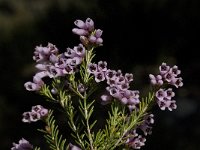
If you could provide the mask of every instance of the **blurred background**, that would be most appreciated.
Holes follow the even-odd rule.
[[[40,145],[44,143],[40,133],[35,130],[39,127],[41,127],[40,123],[28,124],[21,123],[21,114],[25,111],[29,111],[32,105],[41,104],[47,105],[43,98],[32,92],[25,91],[24,83],[32,79],[34,72],[34,63],[32,57],[35,46],[41,44],[45,47],[49,41],[54,44],[62,51],[79,43],[79,37],[72,34],[71,30],[74,26],[73,22],[77,19],[85,20],[88,16],[95,21],[95,27],[103,30],[104,45],[96,50],[97,55],[96,60],[104,60],[108,62],[108,66],[113,69],[121,69],[125,72],[130,72],[134,74],[135,81],[132,88],[144,91],[148,88],[149,83],[148,76],[149,73],[156,74],[158,67],[163,61],[171,65],[177,64],[182,72],[182,76],[184,80],[184,86],[176,91],[176,97],[178,108],[174,112],[164,111],[158,111],[155,107],[155,123],[153,129],[153,134],[147,137],[147,141],[144,150],[200,150],[200,90],[199,86],[200,82],[200,55],[198,54],[200,49],[199,33],[200,23],[200,7],[199,0],[112,0],[20,0],[0,0],[0,79],[1,83],[0,98],[0,150],[9,150],[12,146],[12,142],[16,142],[23,137],[30,141],[33,145]]]

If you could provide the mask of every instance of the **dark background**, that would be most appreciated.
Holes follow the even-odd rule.
[[[35,130],[42,125],[39,123],[25,125],[21,121],[21,114],[25,111],[29,111],[32,105],[41,104],[48,105],[41,96],[36,95],[35,93],[26,91],[24,87],[24,83],[32,79],[34,72],[34,64],[32,57],[35,46],[41,44],[45,47],[49,41],[54,44],[62,51],[67,47],[71,47],[79,43],[78,37],[72,34],[71,30],[74,26],[73,22],[77,19],[85,20],[88,16],[93,19],[96,27],[103,30],[104,46],[97,49],[97,55],[96,60],[106,60],[112,69],[121,69],[125,72],[130,72],[134,74],[135,81],[132,88],[144,91],[148,88],[148,74],[151,73],[155,74],[159,65],[163,62],[173,65],[178,65],[182,72],[182,76],[184,80],[184,86],[176,91],[176,97],[178,108],[174,112],[164,111],[158,111],[155,107],[155,122],[152,135],[148,136],[144,150],[200,150],[200,91],[199,87],[200,81],[200,64],[198,52],[200,49],[199,34],[200,22],[200,9],[199,0],[115,0],[111,1],[107,0],[21,0],[14,1],[10,0],[0,0],[0,101],[0,150],[6,150],[11,148],[12,142],[16,142],[23,137],[30,141],[33,145],[39,145],[43,143],[41,134]]]

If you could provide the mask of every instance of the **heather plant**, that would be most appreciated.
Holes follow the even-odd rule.
[[[140,96],[140,92],[129,88],[134,78],[132,73],[124,73],[120,70],[112,70],[104,59],[94,63],[95,51],[96,48],[103,45],[102,35],[103,31],[95,28],[93,20],[88,17],[85,21],[77,19],[74,23],[76,27],[72,29],[73,33],[79,36],[81,42],[72,48],[67,48],[64,53],[60,53],[57,47],[49,42],[46,46],[36,46],[33,57],[37,71],[32,80],[24,84],[26,90],[35,92],[44,97],[47,102],[59,104],[59,108],[47,108],[38,104],[32,107],[30,111],[27,111],[22,114],[22,120],[25,124],[39,121],[43,121],[45,124],[44,128],[37,130],[43,134],[47,144],[51,150],[100,150],[131,149],[139,149],[144,146],[147,136],[151,134],[154,121],[154,115],[151,108],[158,106],[161,110],[167,110],[171,111],[177,108],[176,101],[174,100],[175,94],[172,88],[178,88],[184,85],[180,76],[181,72],[176,65],[170,66],[163,62],[159,67],[157,75],[149,74],[151,87],[146,96]],[[70,128],[70,137],[65,137],[59,130],[54,112],[60,110],[66,117],[66,128]],[[13,143],[11,150],[40,150],[40,147],[34,147],[30,142],[23,138],[17,143]],[[97,125],[101,120],[95,116],[97,103],[109,109],[105,109],[107,117],[101,126]],[[102,95],[99,95],[98,88],[105,89]]]

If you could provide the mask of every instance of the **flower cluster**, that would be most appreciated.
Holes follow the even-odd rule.
[[[152,133],[152,129],[151,125],[154,124],[154,115],[153,114],[149,114],[145,116],[144,119],[143,123],[139,126],[137,127],[141,130],[142,130],[145,136],[150,135]]]
[[[143,123],[136,128],[136,129],[129,131],[127,135],[128,139],[127,138],[126,144],[130,147],[134,149],[139,149],[143,146],[145,145],[146,138],[144,137],[152,133],[152,128],[151,126],[154,122],[154,117],[153,119],[154,115],[153,114],[149,114],[145,116],[144,119]],[[143,135],[139,135],[137,132],[138,130],[142,131]]]
[[[139,149],[143,146],[145,145],[146,139],[147,138],[142,137],[142,136],[137,134],[136,131],[137,130],[132,130],[134,131],[129,132],[129,136],[131,136],[127,139],[126,144],[130,147],[134,149]]]
[[[40,105],[35,105],[37,106],[32,106],[32,107],[31,111],[27,112],[24,112],[22,116],[23,116],[23,117],[22,121],[26,123],[36,122],[37,121],[42,119],[48,115],[48,109],[47,109]]]
[[[167,88],[169,89],[165,90],[161,88],[162,89],[159,89],[156,93],[157,102],[161,110],[166,110],[164,109],[168,108],[168,110],[172,111],[172,110],[177,108],[176,101],[171,99],[173,98],[172,97],[176,96],[175,95],[175,94],[172,90],[172,88]]]
[[[37,46],[34,53],[33,59],[38,63],[35,67],[36,67],[38,71],[33,78],[33,82],[26,82],[25,85],[26,89],[30,91],[38,91],[44,83],[42,79],[42,78],[46,77],[53,78],[66,75],[67,74],[71,74],[75,72],[77,68],[77,67],[82,61],[85,55],[85,47],[81,44],[80,44],[72,49],[71,48],[67,48],[66,52],[59,54],[58,55],[58,50],[53,44],[49,43],[48,43],[47,47]]]
[[[33,150],[33,146],[26,140],[23,138],[20,140],[19,139],[19,144],[13,143],[13,148],[12,146],[11,150]]]
[[[121,71],[122,70],[116,70],[118,71],[112,70],[107,68],[107,63],[104,61],[99,61],[97,64],[93,63],[89,64],[88,68],[88,72],[94,76],[97,83],[102,81],[106,80],[106,81],[108,85],[106,88],[108,94],[102,95],[101,98],[104,103],[108,103],[111,99],[111,97],[113,97],[119,100],[121,103],[126,104],[131,108],[134,109],[137,103],[138,105],[139,101],[139,91],[129,90],[130,84],[132,80],[133,82],[133,74],[127,73],[124,76]]]
[[[151,74],[149,75],[151,82],[151,84],[158,87],[159,89],[160,90],[156,91],[157,104],[158,104],[161,110],[166,110],[164,109],[168,108],[168,110],[172,111],[172,110],[177,108],[176,101],[171,98],[175,96],[175,94],[172,90],[172,88],[164,89],[163,88],[167,85],[171,85],[176,87],[177,88],[178,88],[183,86],[182,77],[178,77],[181,73],[181,72],[175,64],[173,67],[168,66],[166,63],[162,63],[160,67],[159,65],[159,74],[156,76],[155,76]]]
[[[84,23],[82,20],[77,20],[73,23],[79,28],[75,28],[71,31],[76,34],[80,35],[80,39],[82,43],[77,46],[74,46],[74,48],[67,48],[66,52],[59,54],[59,52],[56,46],[50,43],[45,47],[41,46],[36,46],[34,53],[33,60],[35,60],[37,64],[35,66],[38,71],[37,72],[34,76],[33,78],[33,82],[27,82],[24,84],[25,88],[29,91],[39,91],[44,83],[42,79],[42,78],[46,77],[53,78],[61,76],[65,76],[67,74],[71,74],[77,71],[77,66],[81,64],[85,55],[86,51],[85,46],[87,47],[91,46],[98,46],[102,45],[103,41],[101,37],[103,31],[99,29],[95,29],[93,20],[89,18],[88,17]]]
[[[174,86],[177,88],[183,86],[182,80],[179,76],[181,72],[177,66],[170,67],[165,62],[160,66],[158,75],[149,75],[153,89],[149,91],[148,96],[140,98],[139,91],[130,89],[130,85],[133,80],[133,73],[124,73],[120,70],[114,70],[107,68],[107,61],[99,61],[97,64],[92,61],[95,55],[94,48],[102,45],[103,39],[101,38],[103,31],[99,29],[95,29],[93,20],[88,18],[84,21],[77,19],[74,23],[76,27],[72,29],[72,33],[79,35],[81,43],[71,48],[67,48],[64,53],[60,53],[55,45],[49,43],[46,47],[40,46],[36,46],[34,53],[33,59],[36,63],[37,72],[33,77],[33,81],[24,83],[25,88],[29,91],[35,91],[39,94],[46,97],[48,101],[59,104],[62,108],[62,112],[66,114],[68,126],[71,130],[73,139],[68,137],[68,141],[60,134],[53,115],[53,110],[47,109],[40,105],[32,106],[32,110],[23,113],[22,121],[26,123],[37,122],[35,121],[42,120],[46,123],[45,130],[40,129],[51,149],[59,149],[82,150],[89,149],[93,150],[102,149],[117,149],[122,146],[134,149],[139,149],[145,145],[146,136],[152,134],[152,126],[154,123],[154,116],[151,111],[152,104],[157,103],[161,110],[167,109],[171,111],[177,107],[176,102],[173,98],[175,94],[170,86]],[[99,83],[106,81],[105,94],[101,95],[102,104],[111,103],[108,118],[106,118],[106,123],[103,129],[99,129],[98,132],[94,132],[94,127],[99,118],[95,118],[94,113],[96,105],[92,95]],[[32,150],[33,146],[25,139],[20,139],[19,144],[13,143],[11,150]],[[46,77],[50,79],[48,83],[44,83]],[[121,102],[116,104],[116,101]]]
[[[173,67],[168,66],[166,63],[162,63],[162,64],[159,68],[159,74],[156,76],[155,76],[151,74],[149,75],[151,82],[152,85],[156,85],[160,86],[164,84],[164,83],[169,84],[170,84],[176,87],[176,88],[184,86],[183,85],[182,78],[177,76],[180,75],[181,72],[175,64]]]
[[[80,36],[81,43],[82,42],[86,47],[91,46],[98,46],[102,45],[103,41],[103,38],[102,40],[101,36],[103,32],[101,29],[95,29],[94,26],[94,21],[92,19],[88,18],[87,18],[85,22],[81,20],[77,20],[73,23],[79,28],[73,28],[72,31],[75,35],[76,34]]]

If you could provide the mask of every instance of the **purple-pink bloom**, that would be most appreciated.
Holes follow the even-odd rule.
[[[36,64],[35,66],[38,70],[42,71],[47,70],[47,65],[45,64]]]
[[[160,89],[156,92],[156,96],[158,100],[162,100],[167,96],[166,92],[162,89]]]
[[[102,100],[101,104],[104,105],[108,104],[108,102],[109,104],[112,99],[111,95],[107,94],[105,94],[101,96],[101,100]]]
[[[174,79],[175,79],[175,75],[173,73],[169,72],[164,75],[164,79],[169,83]]]
[[[42,110],[43,108],[43,106],[39,105],[35,105],[34,107],[33,105],[31,111],[34,112],[38,112]]]
[[[128,105],[129,111],[131,112],[136,109],[136,107],[133,103],[133,105]]]
[[[67,49],[65,53],[64,51],[64,55],[67,57],[71,57],[69,58],[74,57],[76,56],[76,53],[74,49],[68,48]]]
[[[53,54],[57,54],[58,52],[58,50],[55,45],[54,45],[50,43],[47,43],[49,44],[45,47],[40,46],[36,46],[34,53],[33,60],[35,60],[37,62],[43,62],[48,60],[50,55]]]
[[[138,128],[143,131],[144,135],[147,136],[147,135],[152,133],[152,125],[154,122],[154,115],[152,114],[148,114],[144,117],[144,121],[143,122]]]
[[[47,76],[46,71],[44,71],[40,72],[36,73],[36,74],[33,78],[33,82],[29,82],[31,81],[25,83],[24,86],[26,89],[26,90],[31,91],[36,91],[40,90],[42,86],[44,83],[42,80],[42,78],[46,76],[46,74]]]
[[[133,81],[133,74],[129,73],[126,73],[125,76],[126,81],[129,82]]]
[[[169,100],[165,99],[161,101],[157,101],[158,104],[161,110],[165,110],[166,108],[170,111],[172,111],[172,110],[177,108],[176,101],[174,100]]]
[[[88,18],[87,18],[85,22],[81,20],[77,19],[74,23],[78,28],[73,28],[72,31],[73,33],[78,35],[80,36],[80,40],[84,46],[88,47],[93,46],[91,47],[96,46],[101,46],[103,42],[103,39],[101,37],[103,31],[99,29],[95,30],[94,25],[94,21],[92,19]]]
[[[28,142],[30,141],[28,141],[23,138],[20,140],[19,141],[18,145],[17,143],[13,143],[13,148],[12,146],[11,150],[33,150],[33,146]]]
[[[51,91],[52,94],[57,94],[58,92],[59,91],[55,88],[52,88]]]
[[[60,69],[64,69],[68,63],[67,64],[67,60],[69,60],[69,58],[67,59],[64,57],[59,57],[58,61],[53,65],[52,64],[53,68],[55,65],[55,67]],[[63,56],[63,55],[62,54],[62,56]],[[70,57],[70,59],[71,59],[71,58]]]
[[[117,84],[121,84],[128,83],[128,81],[127,83],[124,76],[118,76],[120,77],[115,77],[115,78],[117,82]]]
[[[128,83],[121,83],[115,86],[121,90],[123,90],[123,91],[128,89],[130,87]]]
[[[172,88],[168,88],[165,92],[166,92],[166,98],[171,100],[171,98],[175,96],[175,94],[172,90]]]
[[[83,29],[73,28],[72,31],[73,33],[78,35],[81,36],[85,36],[89,34],[87,30]]]
[[[151,74],[149,74],[149,77],[151,81],[152,86],[153,85],[157,85],[161,86],[163,83],[162,76],[160,75],[155,76]]]
[[[40,113],[34,112],[30,112],[30,122],[34,122],[38,121],[41,117]]]
[[[122,71],[121,70],[117,70],[115,74],[116,77],[118,77],[122,76]]]
[[[171,72],[176,76],[178,76],[181,72],[178,68],[178,66],[174,65],[171,69],[170,67],[170,72]]]
[[[178,66],[174,65],[174,66],[170,68],[171,67],[166,64],[167,63],[161,63],[163,64],[159,67],[160,73],[160,74],[155,77],[154,75],[150,74],[149,76],[152,84],[154,85],[158,84],[159,81],[161,86],[164,83],[170,84],[178,88],[179,87],[183,86],[182,78],[181,77],[177,77],[181,72],[178,68]],[[159,79],[158,77],[159,75]],[[164,81],[161,81],[162,80]]]
[[[140,127],[140,128],[143,132],[146,137],[149,133],[149,135],[152,134],[152,127],[146,124],[142,124]]]
[[[23,118],[22,117],[22,122],[28,123],[35,122],[42,119],[48,115],[48,109],[47,109],[40,105],[35,105],[37,106],[32,106],[32,107],[31,111],[27,112],[25,112],[22,114]]]
[[[179,78],[175,78],[172,80],[171,80],[170,84],[174,85],[176,88],[184,86],[183,85],[182,79],[183,80],[180,76]]]
[[[119,99],[122,100],[123,98],[123,100],[127,99],[127,104],[131,105],[135,105],[139,103],[140,102],[139,99],[139,91],[134,91],[130,90],[126,89],[128,90],[121,91],[122,96],[123,94],[122,99]]]
[[[75,145],[74,145],[70,143],[69,146],[70,150],[82,150],[80,148]]]
[[[110,87],[114,87],[116,84],[117,83],[116,80],[112,79],[107,79],[107,83]]]
[[[92,74],[95,74],[97,71],[97,64],[92,63],[88,65],[88,72]]]
[[[54,78],[59,76],[63,76],[64,74],[62,70],[63,69],[58,68],[54,66],[51,66],[49,69],[48,74],[49,78]]]
[[[93,31],[94,29],[94,21],[92,19],[88,18],[87,18],[85,23],[88,31]]]
[[[41,116],[42,117],[46,116],[48,113],[48,109],[47,109],[40,105],[35,105],[37,106],[32,106],[31,112],[39,113]]]
[[[86,51],[84,46],[82,44],[78,44],[80,45],[74,47],[74,50],[77,55],[81,57],[84,57],[85,55],[85,51]]]
[[[148,114],[150,115],[146,115],[144,119],[146,124],[154,124],[154,115],[152,114]]]
[[[93,75],[95,76],[95,80],[97,83],[105,80],[105,74],[102,72],[97,72]]]
[[[74,72],[74,68],[70,65],[66,65],[66,67],[62,70],[63,72],[63,74],[72,74]]]
[[[105,74],[105,76],[107,80],[111,79],[115,79],[116,71],[108,69]]]
[[[39,114],[40,116],[39,120],[40,119],[42,118],[40,117],[44,117],[48,115],[48,109],[47,109],[40,105],[35,105],[37,106],[32,106],[31,112],[34,112]]]
[[[175,100],[171,100],[173,99],[171,98],[175,96],[175,94],[172,90],[172,88],[168,88],[167,90],[159,89],[156,93],[157,103],[161,110],[166,110],[164,109],[168,108],[168,110],[172,111],[172,110],[177,108],[176,102]]]
[[[86,91],[86,87],[81,83],[79,83],[78,86],[78,90],[80,93],[84,93]]]
[[[108,83],[108,87],[106,87],[106,89],[109,93],[109,95],[117,99],[122,103],[125,104],[130,105],[130,107],[134,108],[136,107],[132,105],[136,105],[140,102],[139,99],[139,92],[137,91],[133,91],[129,90],[131,80],[132,82],[133,80],[133,74],[129,73],[126,73],[124,76],[121,71],[121,70],[116,71],[107,68],[107,62],[103,61],[99,61],[98,64],[89,64],[88,68],[89,72],[95,76],[95,80],[96,82],[100,82],[106,80],[107,85]],[[102,96],[103,101],[105,99],[107,98],[104,96]]]
[[[116,98],[121,98],[121,95],[119,91],[116,87],[110,87],[109,90],[110,95]]]
[[[25,86],[26,90],[31,91],[37,91],[42,87],[37,84],[32,82],[26,82],[24,85],[24,88]]]
[[[42,80],[42,78],[46,77],[47,75],[48,77],[48,72],[46,71],[42,71],[37,73],[33,76],[33,82],[38,84],[38,85],[42,86],[44,83]]]
[[[57,63],[59,60],[59,54],[58,56],[54,54],[51,54],[49,57],[49,61],[53,64]]]
[[[98,71],[103,71],[103,72],[107,71],[107,62],[105,61],[99,61],[98,64]]]
[[[127,105],[129,101],[127,97],[123,97],[120,99],[121,103],[125,105],[126,103]]]
[[[161,75],[165,74],[169,71],[170,67],[165,63],[163,62],[159,68],[160,73]]]
[[[126,144],[130,147],[134,149],[139,149],[143,146],[145,145],[146,139],[147,138],[145,138],[140,135],[137,136],[128,138],[128,141],[127,139]]]
[[[97,39],[94,35],[90,35],[88,39],[91,43],[95,43]]]
[[[101,38],[97,38],[96,40],[96,44],[101,46],[103,42],[103,39]]]
[[[100,38],[103,32],[101,29],[97,29],[95,32],[95,36],[96,38]]]
[[[78,27],[82,29],[86,29],[86,25],[85,22],[82,21],[82,20],[76,19],[78,20],[74,21],[74,24]]]
[[[44,117],[48,115],[48,109],[43,108],[43,110],[42,108],[39,112],[42,118],[43,117]]]
[[[31,122],[31,118],[30,120],[31,117],[31,113],[30,115],[31,112],[25,112],[21,115],[23,116],[22,122],[29,123]]]

